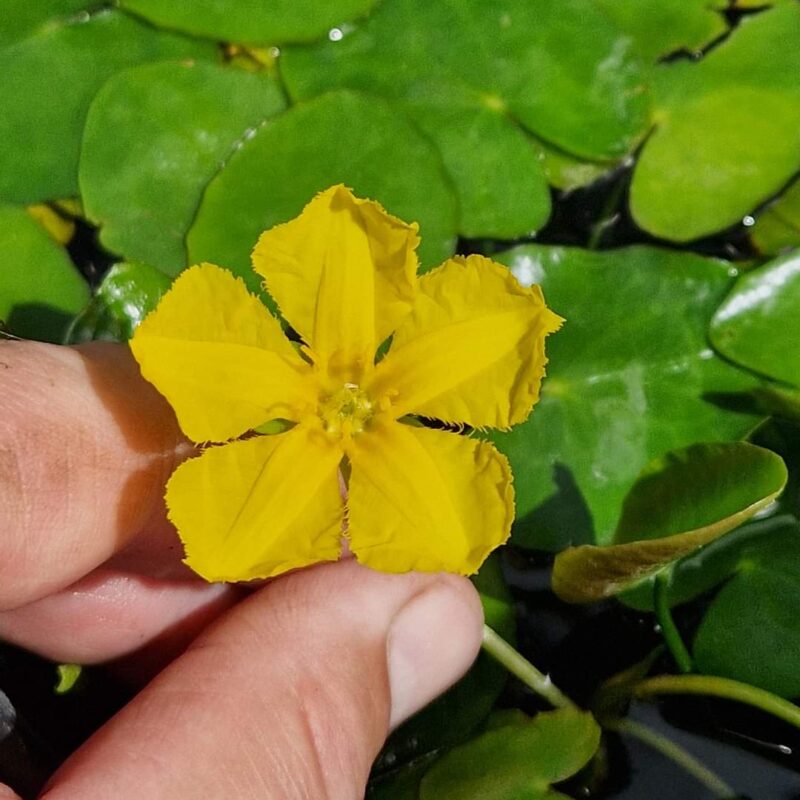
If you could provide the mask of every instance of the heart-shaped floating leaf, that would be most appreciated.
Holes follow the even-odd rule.
[[[724,0],[718,0],[716,9],[709,0],[594,0],[597,5],[615,24],[618,28],[631,36],[639,52],[646,60],[654,62],[660,57],[679,51],[695,52],[723,34],[728,28],[722,12],[725,6]]]
[[[28,38],[0,49],[0,109],[0,197],[16,202],[29,203],[77,194],[78,159],[84,122],[92,97],[108,78],[121,69],[145,62],[169,58],[212,58],[216,52],[214,46],[156,30],[138,22],[115,10],[106,9],[93,14],[53,22]],[[109,139],[119,135],[119,130],[108,130]]]
[[[631,39],[615,28],[590,0],[564,0],[558,3],[531,3],[526,0],[509,0],[501,8],[476,0],[452,0],[446,3],[420,3],[413,0],[394,0],[381,4],[361,26],[336,41],[286,49],[282,57],[282,74],[294,98],[308,98],[337,87],[362,90],[397,100],[439,148],[459,196],[462,235],[512,238],[534,232],[548,216],[549,200],[534,144],[526,141],[523,128],[568,153],[589,159],[612,160],[627,154],[646,131],[648,111],[644,65],[630,51]]]
[[[646,464],[667,451],[702,441],[740,440],[760,419],[709,400],[750,389],[756,381],[715,356],[706,341],[707,323],[730,285],[730,265],[710,259],[648,247],[635,247],[600,253],[561,247],[522,246],[498,255],[524,283],[541,283],[549,305],[567,319],[565,326],[546,343],[549,362],[541,400],[528,421],[492,438],[511,460],[515,477],[517,514],[513,541],[523,546],[557,550],[571,543],[610,543],[625,496]]]
[[[187,266],[184,238],[191,224],[205,186],[220,169],[238,142],[286,105],[274,79],[205,63],[164,62],[144,65],[115,75],[105,84],[92,103],[85,128],[80,165],[80,182],[87,217],[102,225],[101,240],[105,247],[130,259],[142,260],[174,274]]]
[[[89,291],[86,282],[73,265],[63,248],[56,244],[50,236],[24,209],[0,204],[0,251],[3,255],[3,264],[0,270],[0,318],[12,333],[21,337],[56,342],[60,342],[71,319],[89,300]]]
[[[73,320],[65,337],[65,343],[71,344],[94,340],[127,341],[132,335],[135,328],[156,305],[171,283],[171,279],[164,273],[146,264],[140,263],[121,263],[113,265],[104,277],[87,307]]]
[[[760,252],[765,254],[774,255],[788,249],[800,245],[800,181],[796,181],[760,214],[751,231],[751,239]]]
[[[787,471],[783,460],[775,453],[745,442],[717,444],[699,444],[667,454],[646,467],[626,499],[613,544],[605,547],[586,545],[565,550],[557,555],[552,576],[553,591],[566,602],[589,602],[617,594],[638,584],[677,561],[734,529],[775,500],[786,485]]]
[[[167,0],[120,0],[120,5],[159,25],[214,39],[249,44],[272,44],[309,41],[329,32],[334,26],[343,24],[366,12],[375,4],[376,0],[194,0],[190,3]]]
[[[782,525],[734,544],[733,552],[714,554],[717,559],[725,557],[728,563],[728,580],[710,606],[695,635],[693,646],[694,664],[699,671],[731,678],[757,686],[787,698],[800,698],[800,524],[792,518],[783,518]]]
[[[631,188],[631,211],[638,224],[651,233],[677,241],[688,241],[737,223],[758,205],[780,189],[800,166],[800,83],[795,79],[800,70],[800,4],[790,3],[743,19],[730,37],[697,63],[678,62],[661,65],[656,74],[656,130],[646,143],[635,171]]]
[[[550,213],[551,201],[544,170],[545,162],[544,148],[536,146],[536,142],[503,114],[491,108],[476,107],[474,99],[462,105],[436,103],[432,98],[429,105],[403,105],[409,115],[437,146],[452,184],[459,198],[459,232],[466,237],[514,238],[524,234],[531,235],[544,225]]]
[[[739,364],[776,380],[800,386],[800,252],[791,252],[741,276],[711,321],[710,336],[713,345],[722,355]]]
[[[594,755],[600,743],[600,730],[592,715],[576,710],[563,709],[541,713],[532,719],[495,728],[452,750],[432,766],[422,780],[419,793],[420,800],[463,800],[468,797],[484,800],[554,800],[567,797],[552,789],[552,784],[562,781],[578,772]]]
[[[218,175],[209,183],[187,241],[191,263],[208,261],[225,266],[244,278],[254,290],[260,284],[250,265],[250,252],[262,230],[295,217],[314,194],[338,182],[353,187],[356,195],[378,199],[389,212],[407,221],[419,221],[422,240],[419,251],[422,264],[431,267],[451,255],[456,241],[456,205],[437,151],[405,117],[378,99],[350,92],[336,92],[296,106],[262,127],[235,152]]]
[[[507,671],[486,653],[481,653],[470,671],[446,693],[392,733],[373,767],[373,775],[378,776],[463,741],[486,718],[504,687],[508,677]],[[484,563],[479,572],[472,580],[480,594],[486,623],[508,641],[514,642],[516,638],[515,612],[512,598],[503,578],[498,557],[492,556]]]

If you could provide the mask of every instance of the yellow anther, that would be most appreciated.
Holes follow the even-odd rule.
[[[342,388],[331,394],[321,398],[318,408],[318,414],[322,421],[325,430],[330,436],[346,438],[363,432],[374,411],[373,403],[357,384],[346,383]]]

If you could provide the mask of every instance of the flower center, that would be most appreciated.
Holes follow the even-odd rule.
[[[322,420],[325,431],[330,435],[336,437],[346,437],[363,432],[367,423],[374,413],[374,405],[367,395],[356,383],[346,383],[342,388],[332,394],[321,397],[318,408],[318,414]]]

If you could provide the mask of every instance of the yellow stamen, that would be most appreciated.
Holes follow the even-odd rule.
[[[331,436],[338,438],[347,438],[363,432],[374,411],[374,404],[368,396],[356,383],[346,383],[340,389],[329,395],[323,396],[320,400],[318,408],[318,414],[322,421],[324,430]]]

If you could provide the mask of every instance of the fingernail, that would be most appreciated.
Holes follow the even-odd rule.
[[[390,627],[387,642],[388,673],[391,696],[390,724],[393,728],[415,713],[452,685],[467,671],[479,651],[482,632],[482,614],[477,594],[465,581],[443,578],[410,600],[396,615]]]

